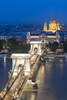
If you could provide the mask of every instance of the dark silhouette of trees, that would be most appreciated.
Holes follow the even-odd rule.
[[[17,42],[15,38],[10,38],[12,39],[8,39],[7,43],[8,49],[10,53],[25,53],[29,51],[30,49],[30,45],[26,44],[21,44],[18,42]]]
[[[59,43],[57,42],[52,43],[48,42],[50,43],[46,46],[49,47],[51,51],[55,52],[59,45]]]
[[[6,47],[6,41],[4,40],[0,40],[0,51]]]
[[[67,52],[67,39],[64,43],[63,41],[63,46],[64,52]]]

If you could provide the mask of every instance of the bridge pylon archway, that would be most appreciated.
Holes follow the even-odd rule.
[[[11,55],[12,61],[12,66],[13,76],[17,76],[17,75],[20,70],[18,70],[18,66],[21,65],[23,65],[21,67],[25,66],[24,67],[24,73],[26,76],[29,71],[30,73],[30,66],[31,68],[30,64],[30,60],[31,54],[27,53],[26,54],[22,53],[15,53]],[[14,70],[14,71],[13,72],[13,70]]]
[[[41,55],[42,51],[41,47],[42,49],[42,42],[40,41],[31,41],[30,44],[31,46],[30,51],[32,54],[36,51],[34,50],[37,49],[37,54],[40,55]]]

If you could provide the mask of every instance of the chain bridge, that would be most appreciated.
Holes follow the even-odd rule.
[[[21,97],[23,93],[23,90],[24,92],[26,88],[27,90],[30,84],[33,86],[33,84],[35,84],[32,80],[32,78],[35,72],[38,68],[37,63],[38,65],[40,57],[44,52],[44,50],[42,48],[42,42],[40,41],[31,41],[30,43],[31,47],[30,49],[30,53],[14,53],[11,55],[12,61],[12,68],[9,73],[9,79],[5,87],[0,94],[0,100],[20,100]]]

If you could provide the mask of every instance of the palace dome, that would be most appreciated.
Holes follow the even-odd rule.
[[[56,24],[56,20],[55,22],[53,15],[52,18],[50,22],[51,23],[49,24],[54,23]]]

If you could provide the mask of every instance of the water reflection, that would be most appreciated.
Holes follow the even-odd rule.
[[[49,61],[49,59],[44,66],[44,68],[45,72],[43,77],[41,73],[43,72],[39,72],[37,80],[40,80],[39,89],[38,93],[37,98],[36,100],[67,100],[67,68],[66,59],[63,59],[63,62],[60,62],[60,59],[54,59],[53,61]],[[42,82],[42,78],[39,77],[40,74],[43,78],[44,77],[45,81],[44,79],[44,83]],[[46,64],[46,69],[45,71],[45,66]]]
[[[31,96],[31,100],[36,100],[37,94],[37,92],[33,92]]]
[[[4,66],[4,71],[6,68],[6,59],[7,59],[5,55],[3,60]]]
[[[46,63],[41,64],[41,66],[37,75],[36,82],[38,85],[38,90],[36,98],[35,98],[32,96],[32,100],[34,98],[34,99],[35,100],[67,100],[67,66],[66,59],[63,59],[62,63],[60,60],[61,59],[56,58],[58,59],[54,59],[50,61],[48,60],[47,59]],[[31,100],[29,99],[23,99],[26,100]]]
[[[44,80],[44,76],[45,72],[44,67],[46,66],[42,65],[41,67],[41,71],[42,79],[42,83]]]
[[[7,54],[6,57],[5,57],[5,54],[0,54],[0,91],[2,91],[5,86],[8,80],[8,72],[12,69],[12,62],[11,59],[8,59]],[[5,57],[5,58],[4,57]]]
[[[33,92],[29,91],[28,92],[24,92],[22,96],[21,100],[36,100],[37,96],[37,92]]]

